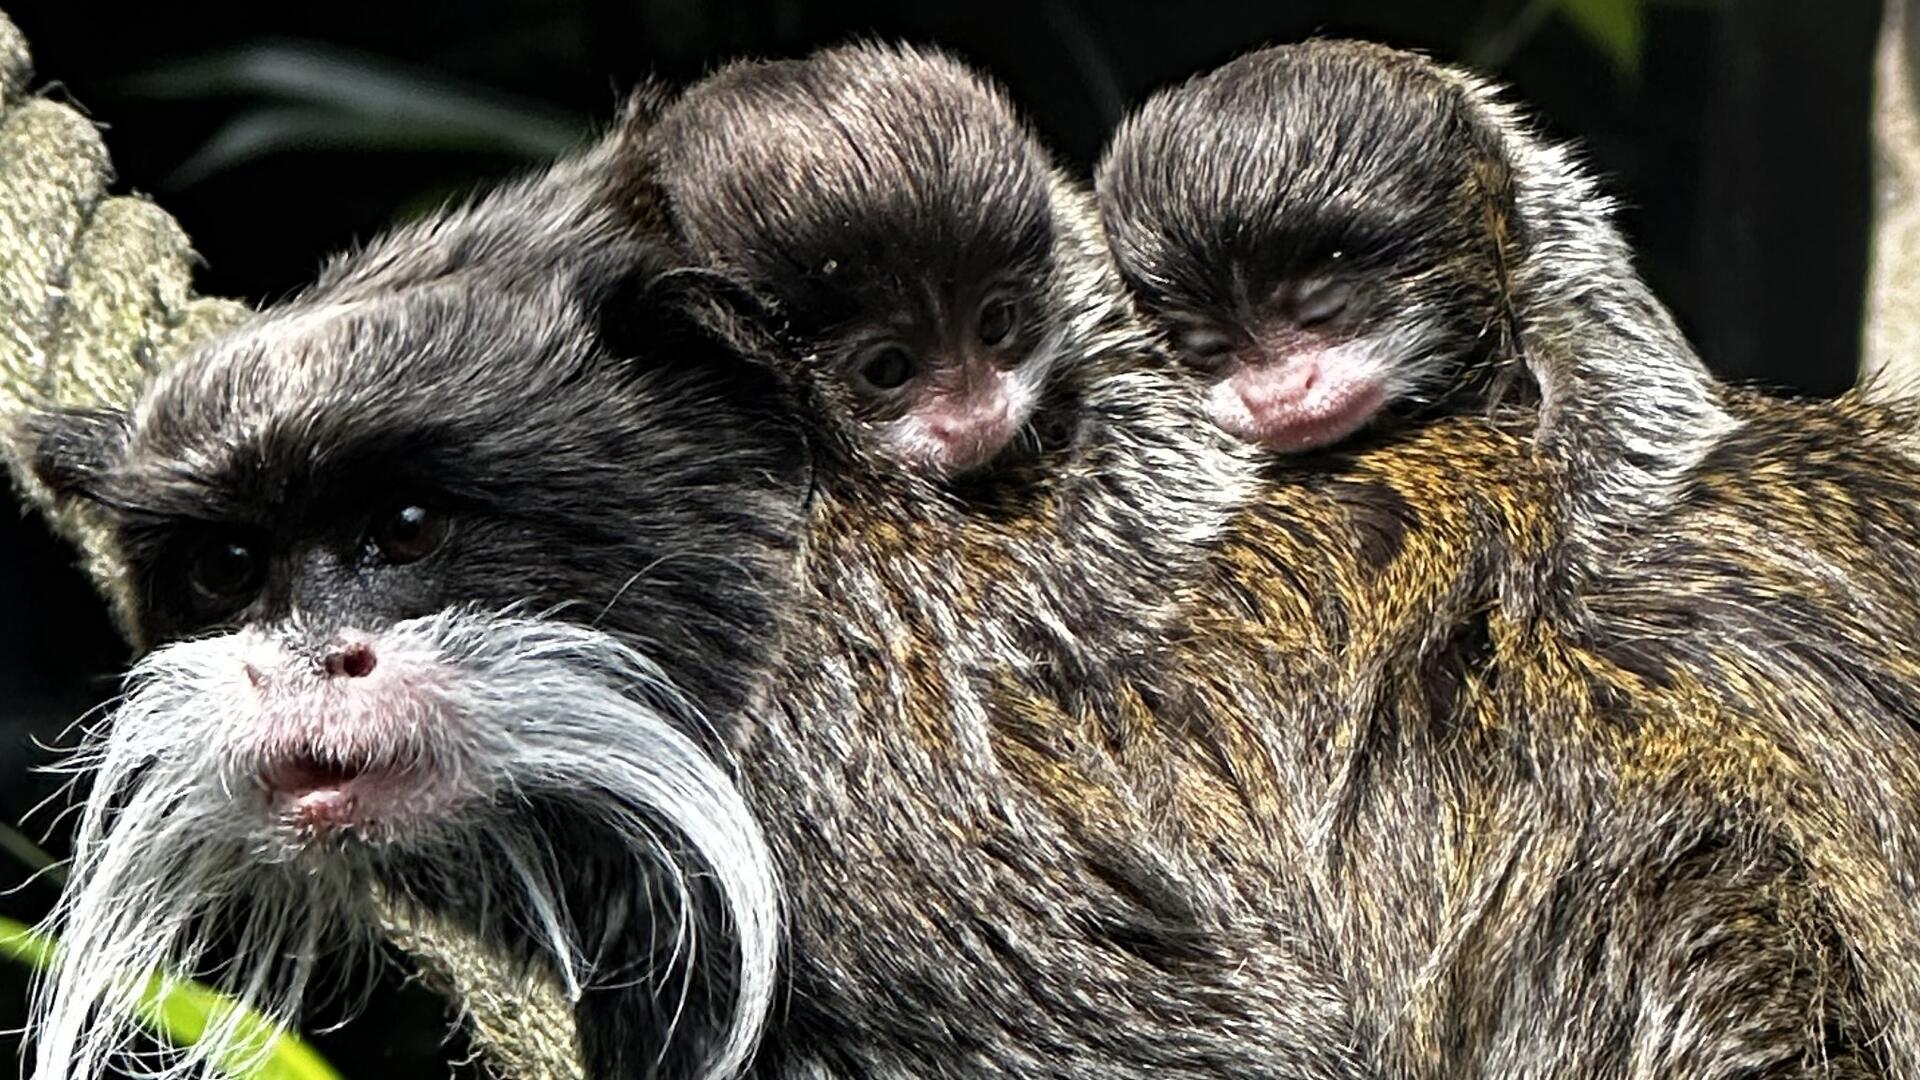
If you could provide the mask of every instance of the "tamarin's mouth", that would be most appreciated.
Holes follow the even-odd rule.
[[[432,657],[393,649],[377,635],[345,632],[315,654],[271,639],[246,641],[240,669],[245,678],[228,680],[250,732],[238,747],[266,804],[260,808],[281,839],[297,846],[328,838],[390,840],[444,812],[452,798],[450,787],[461,771],[435,739],[458,727],[441,692],[444,673]]]
[[[415,769],[393,763],[327,759],[305,750],[268,764],[259,774],[273,815],[305,838],[315,839],[343,832],[360,832],[392,826],[418,812],[424,790]]]

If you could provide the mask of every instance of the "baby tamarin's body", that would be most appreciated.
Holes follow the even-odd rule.
[[[801,60],[735,63],[704,80],[667,108],[654,134],[656,176],[671,224],[694,261],[735,279],[762,301],[794,375],[837,435],[858,452],[874,452],[928,478],[947,479],[990,464],[1025,428],[1052,372],[1068,358],[1075,272],[1061,241],[1079,199],[996,86],[945,55],[901,47],[855,45],[823,51]]]
[[[1207,410],[1219,428],[1268,450],[1290,454],[1338,444],[1387,415],[1479,414],[1533,425],[1531,448],[1550,469],[1559,533],[1570,549],[1549,575],[1565,584],[1606,565],[1633,526],[1678,498],[1688,474],[1733,426],[1716,385],[1667,312],[1634,271],[1631,251],[1612,221],[1612,204],[1569,148],[1540,139],[1494,86],[1416,55],[1358,42],[1321,41],[1259,50],[1154,96],[1119,130],[1096,173],[1101,219],[1119,270],[1182,364],[1206,381]]]

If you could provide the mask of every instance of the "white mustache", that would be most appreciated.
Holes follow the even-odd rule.
[[[137,664],[120,707],[87,736],[71,767],[94,775],[76,839],[71,882],[53,918],[64,947],[37,994],[34,1075],[39,1080],[94,1080],[127,1044],[148,971],[208,979],[283,1024],[297,1020],[321,952],[374,945],[378,931],[372,893],[400,867],[411,880],[459,880],[482,907],[522,912],[527,931],[548,954],[570,996],[633,973],[600,972],[558,889],[552,846],[523,808],[530,797],[590,824],[632,854],[638,897],[663,864],[682,902],[678,950],[695,948],[684,874],[700,874],[718,897],[738,960],[731,1016],[701,1075],[715,1079],[738,1075],[756,1049],[774,996],[783,906],[771,854],[750,809],[729,774],[684,728],[694,713],[654,663],[606,633],[557,621],[450,611],[366,635],[393,685],[393,708],[346,707],[283,643],[299,637],[297,625],[167,645]],[[258,778],[263,763],[291,741],[322,761],[375,750],[429,780],[423,821],[367,831],[350,842],[312,842],[273,813]],[[145,1073],[167,1079],[192,1075],[247,1044],[237,1014],[195,1045],[140,1064]],[[215,940],[236,942],[235,959],[208,970]],[[265,691],[257,678],[265,656],[278,663]],[[692,852],[700,865],[676,866],[674,851]]]

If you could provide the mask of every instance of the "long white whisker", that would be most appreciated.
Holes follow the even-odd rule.
[[[455,610],[367,634],[380,656],[377,696],[361,698],[290,658],[302,636],[299,624],[168,645],[139,663],[110,722],[91,726],[67,765],[94,778],[81,810],[71,881],[54,921],[67,946],[38,992],[34,1075],[42,1080],[96,1080],[129,1044],[132,1008],[150,971],[215,978],[244,1004],[286,1023],[300,1018],[321,954],[340,945],[373,952],[380,923],[373,897],[391,884],[415,903],[440,902],[548,957],[571,998],[615,988],[581,942],[600,939],[560,888],[566,872],[535,808],[557,810],[565,827],[601,837],[635,867],[632,888],[643,898],[663,888],[678,910],[663,972],[682,973],[670,1024],[683,1024],[698,964],[734,957],[733,1004],[701,1076],[738,1076],[754,1053],[775,993],[783,905],[770,853],[708,725],[652,661],[607,633],[563,622]],[[388,763],[420,791],[395,803],[398,824],[369,823],[345,837],[304,835],[277,811],[263,778],[267,763],[291,752],[338,766],[364,760]],[[235,1015],[188,1049],[165,1051],[142,1064],[163,1080],[185,1077],[243,1047],[244,1025]],[[274,657],[291,673],[264,692],[245,671]],[[710,877],[721,911],[701,915],[689,873]],[[731,949],[701,948],[702,917],[725,927]],[[211,951],[222,935],[239,943],[229,960]]]

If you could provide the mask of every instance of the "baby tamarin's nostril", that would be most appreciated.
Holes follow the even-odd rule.
[[[324,670],[331,676],[363,677],[371,673],[376,665],[375,654],[369,646],[363,643],[356,643],[330,652],[323,661]]]

